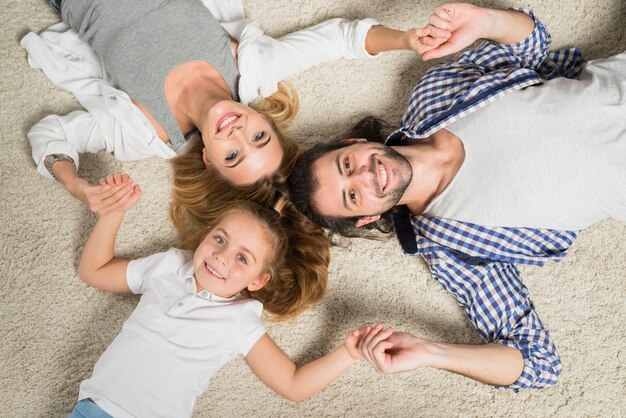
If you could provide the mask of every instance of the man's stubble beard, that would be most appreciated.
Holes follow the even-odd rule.
[[[384,145],[383,146],[379,155],[384,158],[390,163],[390,167],[393,171],[394,178],[395,176],[401,180],[397,185],[394,190],[390,191],[387,197],[385,212],[393,208],[403,196],[411,181],[413,173],[412,168],[408,160],[401,154],[392,148]],[[370,162],[370,170],[376,179],[378,175],[377,170],[376,159],[375,155],[372,155]]]

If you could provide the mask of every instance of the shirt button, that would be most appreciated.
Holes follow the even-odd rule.
[[[208,293],[206,291],[202,291],[201,294],[201,296],[206,297]]]
[[[184,306],[183,305],[182,301],[181,303],[178,303],[179,308],[180,307]]]

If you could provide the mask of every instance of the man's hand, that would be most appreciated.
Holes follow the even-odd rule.
[[[92,212],[102,215],[115,211],[125,211],[136,203],[141,195],[141,189],[131,181],[128,175],[117,173],[100,180],[99,185],[95,186],[90,184],[85,180],[81,178],[77,178],[72,181],[68,187],[68,191],[74,196],[84,203]]]
[[[395,332],[390,328],[384,330],[381,323],[375,327],[370,329],[362,335],[358,345],[359,350],[364,357],[373,365],[379,374],[389,374],[412,370],[422,367],[430,366],[429,360],[431,353],[429,349],[430,341],[421,339],[411,334],[403,332]]]
[[[433,36],[437,36],[437,30],[449,31],[451,34],[448,41],[433,49],[425,52],[422,56],[423,61],[438,58],[455,53],[470,45],[477,40],[483,38],[501,44],[511,44],[521,42],[531,34],[535,26],[534,20],[526,14],[519,11],[482,8],[466,3],[445,3],[436,7],[435,12],[430,16],[428,28]],[[427,37],[421,41],[428,46],[431,42]]]
[[[423,61],[443,57],[452,54],[461,50],[470,45],[478,39],[485,37],[488,32],[488,27],[487,10],[467,3],[445,3],[436,7],[434,12],[429,18],[429,23],[428,27],[432,33],[437,33],[437,31],[445,31],[450,32],[450,37],[446,42],[437,47],[425,52],[422,56]]]

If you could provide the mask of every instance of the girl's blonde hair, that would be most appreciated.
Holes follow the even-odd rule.
[[[267,244],[270,251],[262,273],[269,273],[270,279],[264,287],[255,291],[245,289],[241,292],[247,297],[259,300],[270,315],[270,319],[277,321],[293,318],[312,305],[320,301],[326,293],[328,274],[328,266],[330,259],[329,243],[323,230],[315,225],[293,207],[285,197],[280,197],[273,208],[264,207],[251,201],[241,201],[235,202],[215,220],[214,226],[233,212],[242,211],[251,215],[264,224],[270,233],[270,240]],[[206,236],[212,227],[206,226],[201,236]]]
[[[267,268],[272,278],[263,289],[248,295],[263,302],[266,310],[277,320],[287,319],[296,316],[309,306],[322,298],[326,288],[329,258],[329,242],[322,229],[311,222],[282,198],[276,199],[277,195],[285,194],[285,183],[301,152],[295,143],[285,137],[281,130],[287,128],[300,109],[297,95],[291,86],[281,83],[277,92],[265,99],[255,103],[253,107],[273,125],[284,154],[280,167],[271,178],[264,178],[249,186],[236,186],[213,170],[207,169],[202,157],[203,142],[196,144],[187,154],[178,156],[171,160],[173,168],[173,182],[170,215],[180,238],[180,248],[195,249],[203,237],[206,225],[215,225],[218,219],[242,201],[252,201],[264,207],[282,206],[280,221],[281,227],[275,230],[283,230],[289,250],[278,252],[286,254],[284,261],[277,255]]]
[[[299,101],[295,90],[289,85],[280,83],[278,91],[271,96],[254,104],[254,108],[268,120],[276,132],[278,140],[283,150],[283,157],[280,167],[271,178],[262,178],[252,185],[242,186],[234,185],[216,171],[207,169],[202,157],[203,143],[199,142],[186,154],[177,156],[171,160],[173,171],[172,201],[170,207],[170,215],[182,241],[182,246],[188,248],[191,243],[198,242],[199,234],[202,225],[212,224],[235,200],[251,200],[265,206],[272,205],[277,189],[284,190],[286,181],[301,152],[296,144],[284,136],[281,130],[286,129],[299,111]]]

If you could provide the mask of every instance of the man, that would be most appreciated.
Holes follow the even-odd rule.
[[[540,321],[515,264],[543,265],[547,261],[560,259],[576,237],[577,231],[609,215],[626,221],[626,136],[625,132],[626,54],[588,65],[585,70],[577,49],[549,52],[550,34],[529,12],[484,9],[465,4],[443,4],[430,16],[431,36],[450,36],[446,43],[422,56],[426,60],[456,52],[480,38],[489,40],[478,48],[464,52],[457,61],[440,65],[427,72],[414,89],[402,125],[384,144],[356,139],[314,147],[303,154],[289,181],[290,195],[301,211],[323,226],[345,235],[356,235],[359,227],[379,225],[393,212],[393,222],[405,252],[422,255],[437,281],[456,298],[487,344],[467,345],[437,343],[399,332],[385,339],[376,326],[361,343],[363,353],[383,374],[427,366],[449,370],[486,383],[517,389],[545,387],[556,383],[561,371],[560,359],[550,335]],[[380,124],[366,119],[355,132],[371,132],[353,137],[380,138]],[[487,105],[497,99],[498,105]]]

